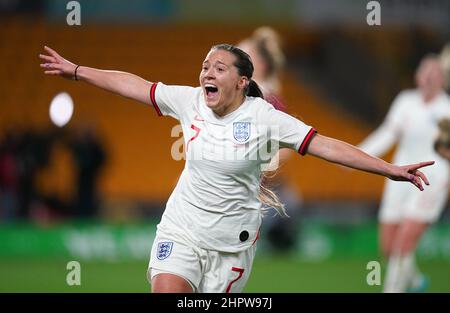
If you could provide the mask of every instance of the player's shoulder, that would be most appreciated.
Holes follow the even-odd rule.
[[[246,98],[247,106],[248,110],[252,111],[256,113],[263,113],[268,112],[275,109],[273,105],[264,99],[260,97],[255,97],[247,96]]]
[[[247,107],[249,111],[250,115],[254,116],[258,120],[267,122],[274,117],[276,110],[272,104],[268,102],[264,99],[259,97],[247,97],[248,104]]]
[[[394,100],[391,107],[397,111],[399,110],[403,111],[407,108],[411,108],[411,105],[415,103],[419,103],[420,98],[420,94],[418,90],[414,89],[406,89],[398,93]]]
[[[155,84],[157,84],[157,88],[164,89],[168,91],[177,92],[197,93],[201,91],[201,87],[196,87],[184,85],[167,84],[162,82],[159,82]]]
[[[408,100],[420,98],[420,94],[419,90],[415,89],[404,89],[406,90],[402,90],[397,96],[397,99],[402,100]]]

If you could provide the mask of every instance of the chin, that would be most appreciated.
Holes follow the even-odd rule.
[[[217,108],[218,106],[218,102],[216,101],[207,101],[205,98],[205,102],[208,107],[212,109]]]

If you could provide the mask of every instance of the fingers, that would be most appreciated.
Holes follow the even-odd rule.
[[[44,45],[44,49],[55,58],[60,57],[58,53],[49,47],[45,46]]]
[[[57,61],[55,57],[45,55],[41,54],[39,54],[39,57],[43,60],[50,63],[57,63]]]
[[[419,190],[423,191],[424,189],[422,185],[422,181],[427,185],[429,185],[429,182],[425,174],[420,171],[416,170],[411,174],[409,174],[409,179],[415,186],[419,188]]]
[[[418,170],[420,168],[432,165],[436,162],[433,161],[429,161],[425,162],[422,162],[408,166],[408,173],[410,173],[410,175],[409,180],[417,187],[422,191],[424,190],[423,186],[422,185],[422,181],[427,185],[429,185],[429,182],[425,174]]]
[[[410,177],[410,182],[414,184],[420,191],[423,191],[424,189],[422,185],[422,183],[419,177],[416,176],[412,174]]]
[[[414,170],[424,167],[432,165],[436,162],[434,161],[428,161],[426,162],[422,162],[415,164],[414,164],[410,166],[410,170]]]
[[[55,63],[43,63],[39,65],[41,66],[40,67],[50,70],[61,70],[62,68],[63,67],[59,64]]]
[[[50,75],[61,75],[64,73],[60,70],[50,70],[48,71],[44,71],[45,74]]]
[[[414,183],[417,188],[421,191],[425,190],[424,189],[422,185],[422,184],[421,180],[417,177],[415,177],[415,183]]]
[[[418,170],[416,170],[415,173],[416,176],[419,176],[426,185],[429,185],[429,182],[426,176],[425,175],[425,174]]]
[[[419,190],[423,191],[424,189],[422,184],[422,180],[426,185],[430,184],[425,174],[417,169],[432,165],[436,162],[433,161],[429,161],[425,162],[422,162],[401,167],[403,171],[406,170],[406,173],[404,172],[399,176],[404,178],[400,180],[406,179],[416,186]]]

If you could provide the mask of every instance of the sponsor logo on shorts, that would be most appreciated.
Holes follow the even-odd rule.
[[[158,244],[157,253],[157,257],[159,260],[163,260],[170,256],[172,250],[173,244],[173,242],[159,242]]]

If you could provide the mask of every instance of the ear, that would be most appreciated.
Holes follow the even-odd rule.
[[[241,76],[238,82],[238,86],[237,84],[238,89],[245,89],[246,87],[249,83],[249,81],[247,77],[243,76]]]

